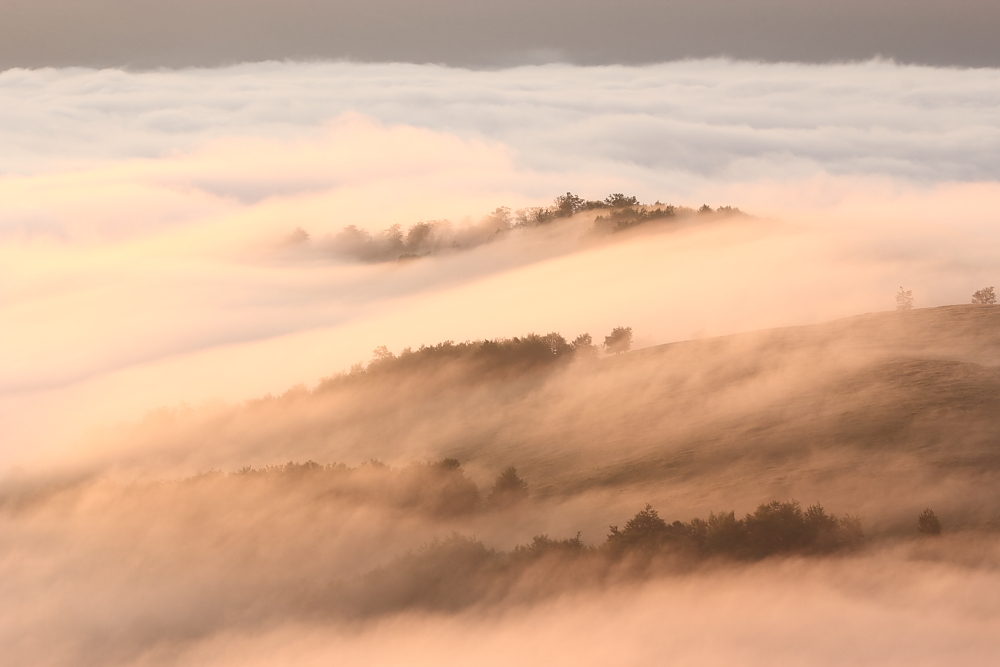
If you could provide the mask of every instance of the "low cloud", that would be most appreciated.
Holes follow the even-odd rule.
[[[917,307],[965,302],[974,290],[996,283],[998,194],[996,70],[935,69],[882,62],[813,66],[710,60],[637,67],[586,68],[557,65],[477,72],[432,66],[331,63],[262,63],[213,70],[131,73],[115,70],[11,70],[0,74],[2,165],[0,223],[4,268],[3,329],[0,352],[4,466],[75,448],[82,430],[181,402],[238,401],[307,384],[365,359],[378,344],[397,352],[407,346],[553,331],[602,335],[615,326],[632,325],[640,345],[815,321],[892,307],[900,284],[914,291]],[[321,243],[351,225],[368,232],[447,219],[454,231],[470,230],[498,207],[544,206],[568,189],[591,200],[616,192],[688,207],[735,205],[757,217],[665,226],[592,244],[586,214],[459,253],[444,252],[415,262],[365,265],[326,253]]]
[[[326,63],[260,63],[213,69],[134,73],[117,70],[9,70],[0,74],[0,142],[5,146],[0,171],[35,171],[72,160],[158,157],[171,150],[194,150],[210,138],[237,135],[291,139],[311,132],[342,113],[361,113],[387,124],[402,124],[501,143],[515,151],[519,165],[551,173],[584,172],[627,181],[643,199],[679,195],[703,178],[717,182],[796,177],[816,173],[887,175],[921,182],[994,180],[1000,173],[1000,129],[992,111],[998,105],[998,70],[919,67],[884,61],[829,65],[769,64],[715,60],[692,60],[638,67],[582,67],[551,65],[480,72],[429,65]],[[547,188],[534,188],[533,196],[552,196]],[[565,187],[583,188],[591,183],[572,182]]]

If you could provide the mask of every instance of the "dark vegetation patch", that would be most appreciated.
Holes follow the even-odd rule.
[[[360,363],[353,365],[349,373],[342,373],[322,380],[315,391],[321,393],[338,387],[351,386],[396,375],[410,375],[448,368],[456,371],[451,380],[478,382],[516,377],[529,371],[556,366],[576,358],[592,358],[599,351],[588,334],[579,336],[571,343],[559,334],[554,332],[544,335],[533,334],[505,339],[493,339],[459,342],[447,341],[431,346],[422,346],[416,350],[407,347],[397,356],[383,346],[375,350],[373,360],[366,366]]]
[[[468,249],[496,240],[515,230],[541,227],[589,211],[606,211],[596,217],[592,230],[595,234],[610,234],[653,222],[662,222],[695,216],[704,217],[714,215],[721,217],[744,215],[737,207],[725,206],[714,210],[704,204],[699,210],[656,202],[651,205],[643,204],[634,196],[614,193],[602,200],[586,200],[568,191],[555,199],[553,205],[546,207],[531,207],[514,211],[507,207],[500,207],[477,222],[457,226],[446,220],[421,221],[404,230],[401,225],[393,225],[375,234],[351,224],[324,243],[334,254],[366,262],[405,261],[445,251]],[[308,243],[309,234],[298,227],[288,239],[290,243]]]
[[[410,552],[371,572],[354,583],[336,585],[336,596],[361,614],[377,614],[409,609],[448,611],[505,600],[549,595],[584,587],[604,586],[623,581],[635,581],[662,574],[682,572],[710,562],[753,561],[780,555],[818,556],[857,549],[865,538],[858,518],[830,516],[818,503],[803,510],[796,501],[764,503],[741,519],[732,512],[713,513],[706,519],[667,523],[649,504],[621,528],[613,525],[604,543],[589,547],[577,536],[558,540],[542,534],[508,552],[491,549],[475,538],[456,534]]]

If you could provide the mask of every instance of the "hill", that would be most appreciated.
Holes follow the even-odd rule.
[[[454,457],[481,487],[506,465],[515,465],[531,485],[534,498],[571,505],[606,496],[604,513],[565,526],[565,532],[595,530],[647,500],[685,519],[725,507],[746,511],[775,498],[822,499],[840,511],[863,514],[873,530],[908,530],[914,514],[928,504],[940,507],[955,525],[993,526],[1000,515],[1000,499],[992,483],[1000,468],[1000,309],[984,306],[950,307],[863,315],[829,323],[674,343],[601,358],[576,359],[560,335],[526,337],[520,345],[491,343],[435,346],[322,383],[312,391],[301,388],[236,407],[158,413],[122,435],[132,453],[112,461],[120,470],[185,471],[263,466],[289,460],[356,464],[373,458],[397,466]]]
[[[174,651],[231,632],[255,633],[292,624],[331,627],[406,613],[469,614],[476,609],[535,608],[566,595],[590,602],[628,590],[675,590],[678,576],[694,593],[722,590],[731,598],[810,586],[839,601],[844,580],[872,592],[890,571],[923,583],[929,562],[962,593],[990,581],[998,565],[1000,490],[1000,307],[957,306],[908,312],[871,314],[823,324],[683,342],[603,357],[556,334],[425,347],[396,357],[381,349],[375,361],[308,390],[303,387],[238,406],[162,411],[117,434],[121,448],[71,479],[11,478],[0,485],[0,544],[6,595],[41,636],[70,655],[101,654],[105,664],[132,664],[157,646]],[[918,533],[917,516],[931,506],[944,531],[937,538]],[[120,614],[94,618],[94,600],[113,599]],[[50,581],[60,582],[42,606],[28,604]]]

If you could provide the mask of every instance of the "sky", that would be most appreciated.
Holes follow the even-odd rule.
[[[485,0],[203,0],[88,0],[6,0],[0,10],[0,68],[66,66],[153,68],[226,65],[245,61],[343,59],[357,61],[433,63],[467,67],[492,68],[528,63],[565,62],[588,65],[654,63],[684,58],[729,57],[746,60],[811,62],[858,61],[880,56],[902,62],[943,66],[997,67],[1000,59],[994,28],[1000,21],[1000,7],[991,0],[593,0],[508,0],[502,3]]]

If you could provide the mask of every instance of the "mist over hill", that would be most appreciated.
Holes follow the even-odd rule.
[[[995,290],[1000,269],[1000,5],[994,0],[514,0],[199,0],[4,0],[0,11],[0,667],[540,666],[861,667],[944,665],[995,667],[1000,650],[1000,317]]]
[[[476,222],[467,220],[457,225],[448,220],[421,221],[404,229],[399,223],[374,233],[350,224],[338,232],[313,240],[309,232],[301,227],[295,228],[282,242],[281,249],[286,252],[291,250],[293,255],[317,258],[332,257],[370,262],[407,261],[440,253],[467,250],[502,239],[512,233],[543,229],[574,218],[581,231],[581,246],[606,239],[611,235],[638,229],[648,229],[686,222],[707,222],[747,216],[740,209],[726,205],[714,209],[706,204],[697,209],[661,203],[643,204],[636,197],[614,192],[602,200],[587,200],[570,192],[555,198],[553,205],[529,207],[513,211],[504,205]]]
[[[976,604],[961,597],[974,578],[994,587],[1000,552],[1000,308],[971,305],[863,315],[820,325],[770,330],[617,352],[602,352],[601,336],[559,334],[441,344],[396,353],[380,347],[371,361],[319,383],[237,405],[164,410],[104,434],[104,453],[83,468],[58,474],[9,476],[0,487],[0,538],[5,586],[3,641],[17,656],[38,655],[36,642],[16,633],[27,624],[44,628],[50,664],[68,664],[83,650],[107,664],[192,660],[221,636],[277,632],[283,624],[330,625],[419,613],[458,614],[540,610],[571,594],[586,604],[624,590],[653,592],[677,582],[712,596],[720,582],[759,600],[758,584],[783,578],[825,590],[846,577],[868,582],[886,567],[920,582],[929,561],[955,582],[953,605]],[[52,577],[64,582],[18,623],[10,615]],[[118,601],[108,618],[92,620],[87,602],[105,595]],[[932,537],[916,517],[931,507],[942,535]],[[858,593],[860,605],[883,605],[874,593]]]

